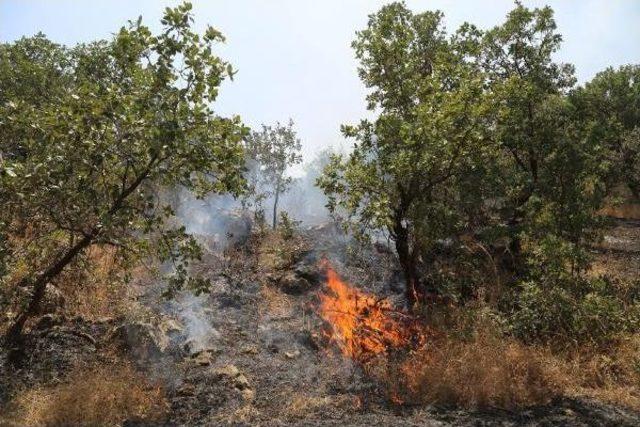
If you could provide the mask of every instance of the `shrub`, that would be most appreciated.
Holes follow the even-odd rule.
[[[279,226],[281,235],[284,240],[288,240],[292,239],[295,235],[296,231],[299,226],[301,222],[295,220],[291,218],[287,212],[283,211],[280,214]]]
[[[640,327],[640,304],[636,301],[639,289],[638,284],[627,285],[605,278],[588,279],[582,278],[561,277],[554,280],[548,278],[537,281],[525,281],[520,286],[516,305],[510,317],[510,323],[514,336],[528,342],[543,342],[563,346],[575,344],[593,343],[599,345],[605,345],[621,334],[636,332]]]

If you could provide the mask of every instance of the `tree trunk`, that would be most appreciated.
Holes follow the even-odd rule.
[[[408,304],[410,308],[425,301],[425,292],[424,288],[420,282],[417,266],[415,259],[415,255],[410,248],[409,241],[409,234],[407,229],[398,223],[394,229],[395,235],[395,245],[398,256],[405,278],[405,293]]]
[[[56,261],[39,274],[38,274],[33,282],[33,294],[27,307],[18,314],[4,336],[4,340],[7,345],[14,347],[21,342],[22,331],[27,320],[36,313],[45,294],[47,284],[59,274],[63,271],[66,266],[81,252],[88,247],[101,232],[100,224],[92,228],[90,232],[86,234],[76,243],[58,256]],[[158,159],[157,156],[153,156],[145,169],[128,187],[124,188],[107,213],[109,217],[116,213],[121,208],[126,198],[133,193],[148,176],[149,172]],[[31,282],[28,279],[24,282]]]
[[[279,195],[280,191],[276,189],[274,202],[273,209],[273,222],[272,226],[274,230],[276,229],[277,225],[277,207],[279,199]]]
[[[633,178],[629,178],[627,186],[631,192],[635,202],[636,202],[640,201],[640,180],[635,179]]]
[[[40,304],[45,294],[47,284],[55,277],[83,250],[92,243],[93,235],[87,235],[61,255],[56,262],[49,266],[47,269],[37,276],[33,284],[33,294],[27,307],[15,317],[14,321],[5,334],[4,341],[9,346],[14,346],[19,344],[23,328],[28,319],[37,313]]]

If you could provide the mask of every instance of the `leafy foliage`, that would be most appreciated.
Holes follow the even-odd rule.
[[[286,175],[287,169],[292,166],[301,162],[303,158],[300,154],[301,144],[293,128],[293,122],[291,119],[287,125],[276,123],[275,127],[263,125],[261,131],[254,131],[247,137],[246,144],[250,168],[253,172],[249,183],[251,192],[249,196],[255,200],[256,205],[260,205],[266,198],[274,197],[272,226],[275,230],[277,223],[277,209],[280,195],[289,190],[292,183],[292,177]]]
[[[594,79],[572,93],[571,98],[588,132],[588,138],[602,149],[607,169],[606,181],[610,188],[621,184],[628,186],[636,199],[640,198],[640,65],[627,65],[615,70],[611,68],[597,74]]]
[[[344,209],[351,218],[357,219],[356,229],[383,230],[393,239],[407,279],[407,294],[412,302],[425,294],[425,286],[418,282],[417,266],[419,258],[431,249],[437,241],[463,231],[480,205],[479,192],[467,191],[483,182],[483,160],[487,158],[485,110],[483,80],[473,59],[477,52],[478,30],[465,24],[454,36],[447,37],[441,24],[442,14],[438,12],[412,13],[401,3],[392,3],[370,17],[368,28],[358,33],[353,46],[361,65],[359,73],[366,86],[372,89],[368,99],[368,107],[381,113],[375,121],[364,120],[357,126],[343,126],[343,134],[356,140],[353,151],[346,160],[336,155],[318,183],[329,196],[330,210]]]
[[[379,232],[387,233],[393,240],[407,280],[407,294],[411,302],[442,290],[433,271],[435,256],[445,247],[462,247],[470,239],[487,248],[504,247],[513,258],[512,269],[519,274],[528,268],[526,261],[547,238],[555,239],[566,251],[562,252],[564,266],[571,266],[571,273],[579,274],[587,265],[585,246],[599,237],[602,221],[597,215],[607,193],[606,151],[582,119],[584,115],[569,94],[575,83],[572,65],[556,63],[552,57],[562,43],[550,8],[528,9],[518,2],[504,23],[484,32],[467,23],[447,37],[440,12],[413,13],[402,3],[392,3],[370,17],[367,29],[359,32],[353,46],[361,65],[359,75],[369,89],[368,107],[378,113],[374,121],[363,120],[358,126],[343,126],[344,134],[357,140],[347,160],[336,156],[318,182],[329,197],[330,210],[344,209],[356,230],[366,236]]]
[[[42,34],[0,46],[0,150],[2,154],[0,195],[4,208],[0,214],[2,236],[10,242],[3,258],[9,273],[2,278],[4,286],[19,279],[18,286],[32,285],[35,293],[27,313],[37,304],[39,289],[54,279],[68,265],[77,261],[89,245],[110,245],[120,248],[123,257],[154,255],[175,262],[175,272],[170,284],[179,286],[188,281],[200,287],[203,283],[187,276],[188,261],[201,255],[198,245],[183,229],[171,225],[172,209],[162,203],[156,191],[162,188],[182,187],[200,196],[213,192],[239,194],[243,188],[243,151],[241,142],[246,132],[238,117],[224,118],[217,116],[211,108],[223,79],[234,76],[232,68],[213,53],[214,45],[225,40],[220,33],[209,27],[203,37],[192,31],[191,4],[186,3],[165,11],[162,33],[155,35],[138,20],[121,29],[113,39],[67,48],[51,43]]]

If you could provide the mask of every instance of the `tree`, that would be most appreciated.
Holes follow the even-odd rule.
[[[588,129],[588,137],[605,151],[603,158],[605,165],[608,166],[607,183],[610,188],[620,185],[626,185],[636,199],[640,201],[640,145],[639,141],[640,129],[640,65],[626,65],[616,70],[609,68],[597,74],[592,81],[577,89],[571,95],[571,99],[577,110],[580,118]]]
[[[552,8],[528,9],[518,2],[504,23],[483,34],[481,62],[487,78],[493,112],[492,141],[501,153],[493,173],[497,179],[501,223],[506,224],[513,254],[519,259],[522,238],[537,240],[552,233],[578,246],[598,224],[594,213],[600,205],[604,194],[599,168],[600,159],[597,144],[586,139],[577,119],[575,110],[566,96],[575,83],[573,65],[555,63],[551,56],[559,49],[562,37],[557,33]]]
[[[329,197],[329,210],[344,210],[353,221],[351,228],[367,236],[376,231],[386,232],[392,240],[405,276],[407,301],[412,305],[434,296],[438,291],[433,284],[422,282],[419,272],[420,266],[429,268],[423,257],[431,252],[442,240],[461,233],[468,228],[481,207],[486,160],[490,154],[485,133],[489,126],[485,121],[484,78],[477,65],[480,32],[466,23],[453,36],[447,36],[442,25],[443,15],[439,12],[412,13],[403,3],[391,3],[369,17],[368,28],[359,32],[352,45],[360,62],[359,76],[371,91],[367,98],[369,109],[379,113],[375,121],[363,120],[356,126],[343,126],[343,135],[355,139],[353,150],[346,158],[335,156],[318,183]]]
[[[9,273],[1,278],[3,288],[11,287],[30,289],[30,297],[15,317],[6,335],[8,342],[16,343],[26,322],[37,310],[47,285],[56,281],[64,271],[72,266],[81,266],[87,248],[94,245],[115,247],[123,257],[155,256],[175,263],[169,284],[175,288],[186,284],[200,288],[206,285],[203,279],[187,275],[188,261],[200,255],[200,247],[183,229],[172,225],[173,212],[156,193],[157,189],[182,187],[200,196],[213,192],[238,194],[243,188],[243,151],[241,142],[247,132],[238,117],[224,118],[217,116],[211,108],[223,79],[234,76],[232,67],[213,54],[214,45],[224,40],[221,34],[210,26],[202,37],[192,31],[191,4],[185,3],[175,8],[167,8],[162,20],[163,30],[156,36],[138,20],[121,29],[112,39],[67,48],[51,43],[42,34],[0,46],[0,195],[3,207],[0,213],[0,232],[5,243],[4,262]]]
[[[291,166],[299,163],[303,160],[300,154],[301,144],[293,128],[293,122],[291,119],[287,125],[282,125],[278,122],[274,127],[263,125],[261,131],[252,131],[246,141],[248,157],[255,163],[254,168],[256,172],[253,181],[254,196],[259,200],[273,195],[273,230],[277,225],[277,212],[279,199],[282,194],[289,190],[292,182],[292,177],[286,175],[287,169]]]

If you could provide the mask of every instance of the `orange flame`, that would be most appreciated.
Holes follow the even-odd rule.
[[[422,333],[416,334],[416,325],[413,319],[407,314],[394,309],[390,301],[385,298],[377,298],[353,287],[342,281],[336,272],[324,260],[323,264],[326,269],[328,292],[320,294],[320,302],[319,313],[328,326],[326,334],[330,341],[336,345],[343,354],[361,362],[365,362],[373,356],[386,353],[390,349],[405,347],[415,342],[415,338],[422,342]]]

